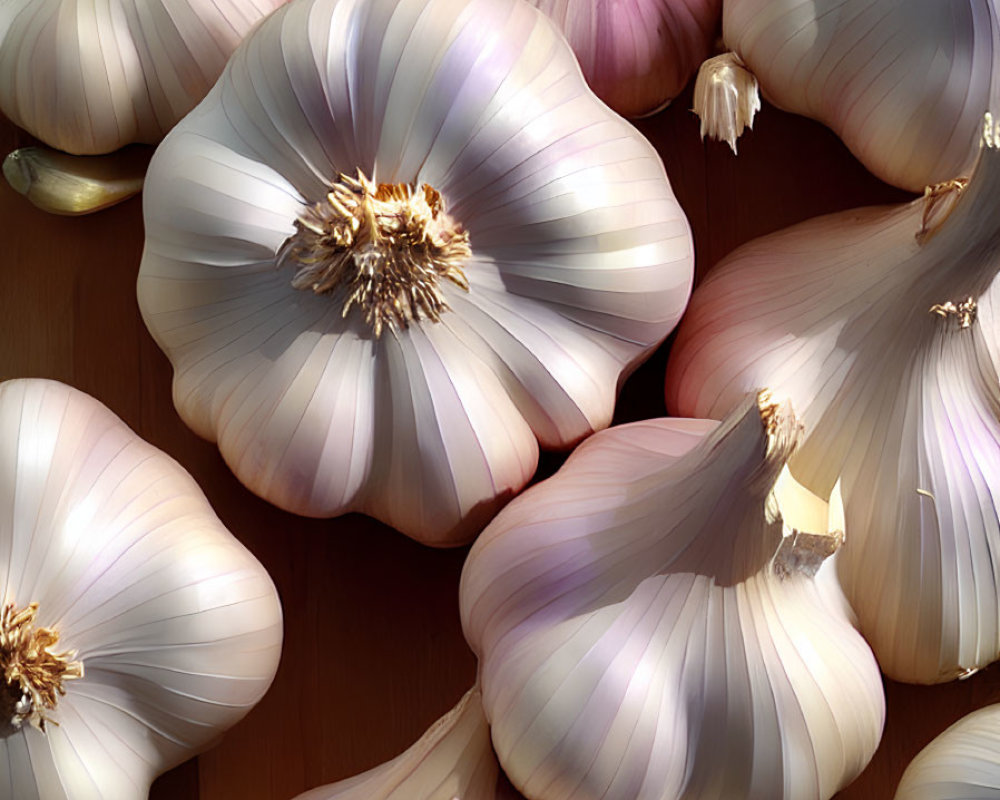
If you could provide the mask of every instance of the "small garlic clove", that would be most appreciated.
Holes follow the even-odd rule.
[[[737,54],[730,52],[706,60],[698,70],[693,97],[693,111],[700,119],[700,133],[702,140],[706,137],[727,142],[735,155],[737,152],[737,140],[746,128],[752,129],[755,115],[760,109],[760,97],[757,79],[746,67]]]
[[[463,572],[460,593],[463,630],[479,657],[483,699],[501,766],[524,795],[540,800],[718,797],[801,800],[830,797],[860,773],[878,745],[884,714],[881,679],[871,651],[854,627],[828,557],[842,537],[829,526],[840,514],[787,478],[775,484],[800,433],[787,405],[760,399],[761,406],[746,405],[719,424],[703,420],[652,420],[609,429],[583,442],[554,477],[532,488],[505,508],[474,544]]]
[[[12,188],[42,210],[61,215],[81,215],[96,212],[130,198],[141,192],[152,148],[136,146],[105,156],[74,156],[44,147],[31,146],[20,148],[8,154],[3,163],[3,174]]]
[[[521,800],[520,796],[511,788],[499,769],[490,740],[489,728],[482,709],[480,689],[477,685],[467,692],[453,709],[436,721],[416,743],[394,759],[354,777],[307,791],[294,800],[456,800]]]

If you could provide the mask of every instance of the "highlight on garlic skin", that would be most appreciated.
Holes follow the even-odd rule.
[[[137,286],[143,319],[174,367],[174,402],[183,419],[198,435],[217,442],[227,463],[247,488],[284,509],[313,517],[363,511],[428,544],[453,545],[468,541],[535,472],[539,446],[565,449],[610,422],[620,381],[676,325],[691,289],[693,253],[690,232],[655,151],[637,132],[593,97],[561,35],[541,12],[514,0],[295,0],[267,19],[239,48],[211,95],[167,136],[152,160],[144,194],[146,243]]]
[[[964,191],[959,183],[908,204],[855,210],[818,218],[748,243],[720,262],[695,293],[667,365],[666,399],[672,414],[721,418],[764,382],[792,401],[805,427],[805,439],[788,463],[795,478],[821,497],[841,480],[849,538],[837,565],[844,588],[885,673],[898,680],[930,684],[968,674],[1000,657],[1000,601],[995,578],[1000,570],[1000,400],[996,273],[1000,267],[1000,219],[995,212],[1000,183],[1000,142],[993,118],[986,116],[981,160]]]
[[[60,383],[31,378],[0,383],[0,507],[7,509],[0,526],[0,549],[5,555],[0,592],[0,659],[5,690],[0,693],[0,762],[6,765],[1,796],[23,800],[38,798],[142,800],[156,776],[209,746],[225,730],[241,719],[265,693],[276,671],[282,640],[281,610],[275,588],[261,565],[223,526],[190,476],[174,461],[135,435],[124,423],[93,398]]]
[[[311,790],[297,796],[296,800],[456,800],[522,800],[501,774],[490,742],[489,729],[482,708],[480,691],[478,685],[466,692],[455,707],[434,723],[416,743],[394,759],[357,776]]]
[[[993,800],[1000,797],[1000,705],[992,705],[974,711],[956,722],[927,745],[913,760],[904,772],[894,796],[895,800]]]
[[[609,0],[529,0],[555,21],[575,53],[589,85],[602,100],[621,115],[634,118],[651,114],[661,109],[681,92],[700,64],[710,53],[721,13],[722,0],[635,0],[626,4]]]
[[[479,657],[483,702],[500,763],[514,785],[532,800],[672,798],[799,800],[830,797],[859,774],[876,750],[884,720],[882,684],[875,658],[856,630],[828,559],[844,536],[836,493],[829,504],[800,488],[782,469],[800,434],[789,406],[763,394],[722,421],[661,419],[614,427],[582,443],[554,477],[530,489],[504,509],[474,543],[462,575],[460,597],[464,633]]]
[[[831,128],[870,171],[886,182],[913,191],[966,174],[977,157],[979,121],[984,110],[992,105],[991,80],[997,53],[997,18],[993,0],[724,0],[722,12],[723,44],[740,63],[727,71],[724,87],[708,85],[721,76],[703,66],[695,90],[695,110],[702,119],[702,133],[727,141],[735,153],[735,139],[743,129],[734,113],[757,104],[757,81],[766,99],[779,108],[816,119]],[[733,96],[729,103],[700,103],[698,98],[719,100],[720,96]]]

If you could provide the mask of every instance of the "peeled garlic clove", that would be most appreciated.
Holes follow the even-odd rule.
[[[682,90],[700,63],[710,53],[721,12],[721,0],[640,0],[626,5],[609,0],[530,0],[533,4],[555,21],[573,49],[589,85],[601,99],[617,112],[632,118],[650,114],[664,107]]]
[[[164,140],[153,159],[144,192],[146,243],[138,281],[139,302],[146,325],[174,364],[174,401],[186,424],[218,445],[232,471],[253,491],[285,509],[315,517],[361,510],[430,545],[466,542],[529,480],[537,464],[537,446],[566,448],[610,422],[620,379],[662,341],[679,318],[690,290],[693,255],[689,229],[654,149],[631,127],[592,96],[563,37],[539,11],[514,0],[295,0],[262,23],[237,52],[213,93]]]
[[[132,148],[105,156],[73,156],[43,147],[24,147],[11,152],[3,161],[3,174],[12,188],[29,199],[36,206],[51,213],[66,215],[78,215],[96,212],[134,196],[141,191],[147,166],[153,150],[145,148]]]
[[[926,746],[913,760],[904,773],[894,796],[896,800],[985,800],[1000,798],[1000,705],[992,705],[970,713],[952,725]]]
[[[723,7],[723,42],[743,61],[759,82],[765,98],[780,108],[814,118],[831,128],[861,162],[880,179],[912,191],[967,174],[976,157],[979,124],[983,110],[992,104],[991,79],[997,57],[997,23],[993,0],[958,0],[944,3],[934,0],[725,0]],[[729,90],[749,102],[749,86],[733,81]]]
[[[991,117],[986,123],[989,134],[974,176],[949,211],[922,199],[900,206],[862,209],[819,218],[751,242],[728,256],[701,284],[678,334],[667,370],[667,406],[676,414],[716,417],[727,413],[764,382],[791,400],[805,425],[806,438],[789,463],[796,478],[821,497],[841,478],[850,537],[838,564],[844,588],[885,673],[896,679],[920,683],[948,680],[989,664],[1000,656],[1000,597],[993,577],[1000,569],[1000,439],[997,337],[994,278],[1000,265],[1000,221],[994,209],[1000,187],[1000,152]]]
[[[838,545],[839,533],[829,527],[838,514],[785,477],[774,486],[799,433],[789,408],[763,397],[717,424],[706,420],[653,420],[612,428],[582,443],[554,477],[528,490],[500,513],[473,546],[462,575],[460,597],[464,632],[479,657],[483,700],[500,763],[515,786],[531,799],[738,798],[828,798],[859,774],[876,749],[885,715],[881,679],[870,649],[851,625],[850,613],[826,557]]]
[[[0,6],[0,111],[18,125],[52,147],[74,154],[106,154],[132,142],[155,143],[209,91],[236,45],[258,21],[280,5],[285,0],[232,0],[223,4],[208,1],[122,0],[109,5],[89,4],[73,0],[5,0]]]
[[[435,722],[415,744],[394,759],[357,776],[303,793],[295,800],[453,800],[458,797],[473,800],[514,800],[518,797],[502,777],[490,742],[489,729],[483,712],[478,684],[466,693],[452,710]]]
[[[0,763],[4,763],[4,797],[143,800],[156,776],[208,746],[259,702],[275,675],[282,641],[281,609],[275,588],[262,566],[223,526],[192,479],[175,461],[142,440],[98,401],[61,383],[34,379],[0,383],[0,545],[4,556],[0,578],[0,665],[7,684],[0,694]]]

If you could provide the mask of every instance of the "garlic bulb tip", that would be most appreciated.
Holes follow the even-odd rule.
[[[694,89],[693,110],[700,120],[700,134],[703,141],[707,134],[711,138],[727,142],[735,155],[737,152],[737,140],[745,128],[752,129],[755,113],[761,109],[759,86],[757,79],[746,67],[743,61],[736,53],[729,52],[706,60],[699,69]]]

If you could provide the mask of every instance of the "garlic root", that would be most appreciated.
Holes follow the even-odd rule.
[[[733,51],[706,60],[699,69],[694,89],[693,110],[700,120],[700,134],[703,141],[706,135],[713,139],[727,142],[735,155],[737,152],[736,141],[746,128],[752,129],[755,115],[761,108],[758,80],[748,69],[740,57]]]

